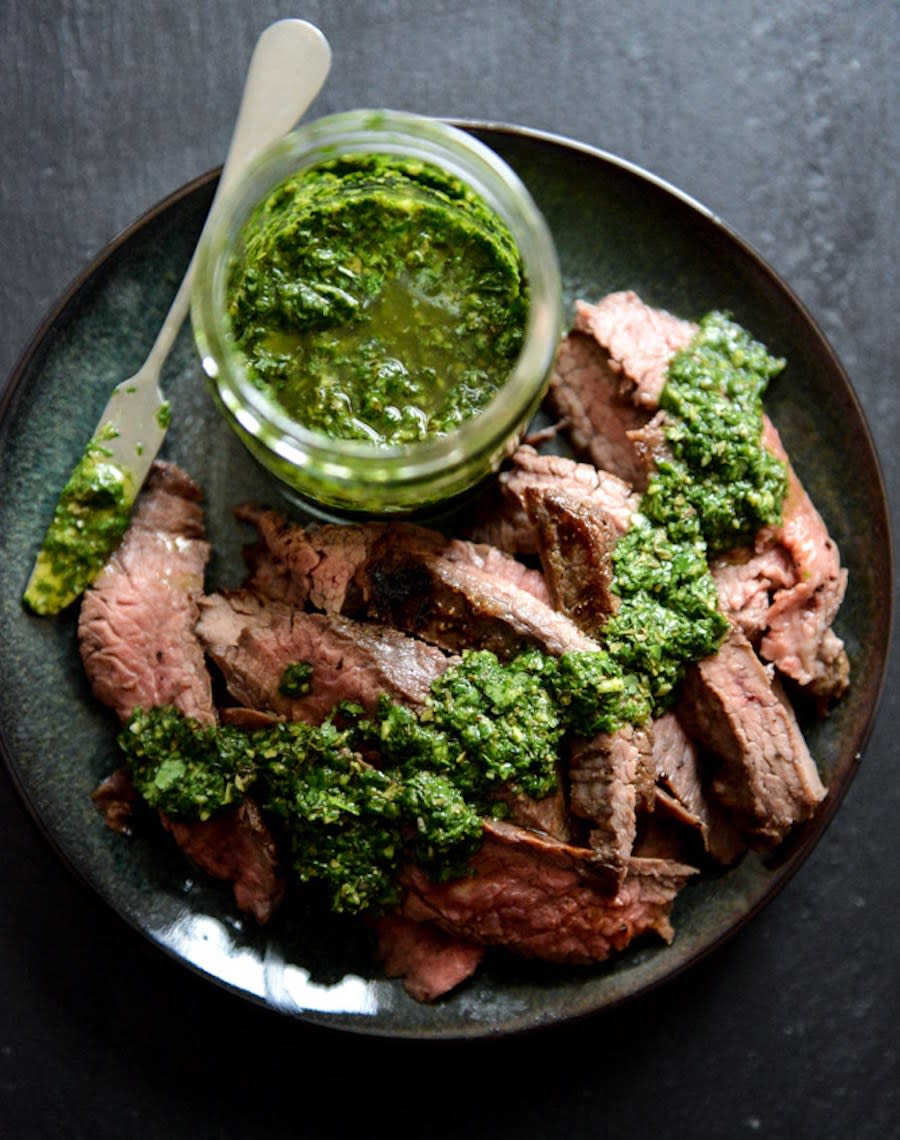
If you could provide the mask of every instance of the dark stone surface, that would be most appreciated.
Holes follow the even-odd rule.
[[[688,192],[726,219],[781,272],[825,331],[851,375],[879,448],[896,519],[900,405],[895,376],[900,146],[896,75],[900,10],[891,2],[635,0],[621,4],[380,0],[307,3],[300,12],[275,3],[78,0],[6,0],[0,8],[0,231],[3,235],[0,376],[6,377],[40,321],[74,275],[111,237],[170,190],[222,160],[252,39],[271,18],[297,13],[321,25],[335,49],[334,71],[314,109],[318,114],[364,104],[526,124],[578,138],[633,160]],[[205,985],[157,954],[66,873],[26,814],[6,776],[0,779],[0,817],[5,842],[0,880],[0,1134],[14,1136],[332,1136],[356,1133],[445,1136],[887,1137],[898,1130],[898,898],[896,735],[900,722],[895,655],[875,729],[856,781],[824,840],[785,891],[744,931],[693,971],[620,1011],[531,1037],[460,1045],[416,1045],[359,1039],[281,1021]]]

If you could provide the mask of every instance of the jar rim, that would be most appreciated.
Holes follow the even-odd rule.
[[[337,483],[357,481],[363,464],[366,484],[409,485],[491,454],[520,427],[525,406],[532,410],[543,393],[562,330],[562,302],[558,260],[549,228],[520,178],[499,155],[471,135],[440,120],[399,111],[362,109],[330,115],[301,126],[259,154],[237,184],[224,190],[221,208],[199,242],[191,318],[203,368],[226,410],[249,435],[288,463]],[[463,181],[505,221],[519,250],[530,295],[521,350],[506,379],[485,407],[444,434],[419,441],[386,445],[336,438],[299,423],[253,383],[228,325],[226,299],[228,267],[242,228],[258,204],[285,179],[333,159],[352,154],[376,154],[412,158],[431,163]]]

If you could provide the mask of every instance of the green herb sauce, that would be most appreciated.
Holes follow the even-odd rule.
[[[230,805],[251,789],[262,808],[281,822],[291,848],[293,870],[300,881],[318,880],[327,889],[332,907],[338,911],[382,910],[399,900],[398,873],[411,859],[437,878],[460,875],[481,841],[481,818],[446,775],[426,770],[404,773],[392,768],[378,769],[365,762],[356,749],[364,737],[350,712],[349,727],[338,728],[331,720],[316,728],[301,722],[283,723],[253,732],[200,725],[169,707],[135,712],[119,738],[134,786],[147,803],[174,818],[206,819]]]
[[[163,401],[158,408],[156,415],[156,422],[158,427],[162,430],[167,430],[171,423],[172,413],[170,401]]]
[[[618,610],[603,627],[606,648],[620,667],[636,676],[650,696],[652,711],[661,711],[673,696],[687,663],[714,654],[728,630],[728,621],[717,609],[717,590],[707,567],[705,542],[695,529],[674,538],[664,526],[639,516],[616,546],[613,555],[614,573],[612,587],[622,600]]]
[[[91,441],[62,492],[24,594],[24,601],[35,613],[46,616],[57,613],[76,599],[97,574],[125,533],[136,493],[133,479],[129,473],[111,461],[111,451],[104,445],[116,436],[115,429],[108,426],[99,430]]]
[[[447,433],[484,407],[504,383],[520,351],[527,312],[527,291],[520,256],[505,223],[466,184],[426,163],[396,157],[363,155],[326,162],[284,182],[258,207],[243,229],[244,250],[231,267],[228,289],[229,318],[237,345],[246,357],[252,381],[299,423],[334,437],[390,446]]]
[[[708,567],[708,556],[779,520],[786,484],[784,465],[771,461],[762,444],[762,392],[781,365],[723,315],[705,317],[694,341],[672,364],[663,397],[672,459],[660,462],[631,528],[615,547],[613,587],[621,606],[598,633],[599,652],[570,652],[553,659],[532,648],[504,663],[487,651],[469,651],[434,681],[423,707],[414,711],[383,697],[372,715],[344,703],[324,725],[282,724],[249,734],[233,728],[202,728],[168,708],[136,713],[119,738],[135,785],[147,802],[175,817],[205,818],[233,803],[250,788],[263,809],[279,819],[289,839],[296,876],[324,883],[335,910],[380,910],[398,901],[398,870],[412,859],[436,880],[459,876],[481,841],[481,817],[504,811],[495,794],[502,789],[541,798],[556,789],[559,746],[566,732],[585,737],[644,722],[671,702],[687,663],[714,653],[728,630]],[[286,668],[281,689],[300,696],[308,688],[313,665],[299,661]]]
[[[539,798],[549,793],[556,786],[558,747],[564,727],[547,681],[556,663],[536,650],[528,650],[505,664],[488,651],[464,651],[460,662],[446,671],[433,682],[424,708],[414,713],[383,698],[375,718],[361,723],[361,730],[386,761],[408,775],[425,768],[448,776],[468,800],[483,812],[490,811],[490,792],[504,785]]]
[[[289,698],[298,698],[310,692],[312,687],[312,678],[314,671],[314,667],[309,661],[300,661],[289,664],[284,670],[278,688],[280,694]]]
[[[692,343],[672,360],[660,402],[669,419],[665,431],[672,458],[658,463],[658,471],[642,501],[642,511],[676,536],[697,526],[711,557],[751,540],[761,527],[778,524],[787,487],[786,466],[762,445],[762,397],[769,381],[783,369],[785,361],[771,357],[765,348],[724,314],[715,312],[705,316]]]
[[[239,801],[256,780],[257,768],[247,734],[236,728],[204,726],[167,708],[158,707],[147,710],[136,709],[119,738],[134,786],[148,804],[174,818],[208,819],[224,808]]]
[[[785,366],[723,313],[713,312],[704,317],[690,345],[676,355],[669,367],[659,406],[667,413],[664,431],[671,455],[660,457],[631,529],[615,546],[613,588],[622,605],[602,630],[606,647],[619,665],[636,676],[649,694],[655,712],[670,704],[687,663],[714,654],[727,632],[727,619],[717,610],[717,591],[708,567],[709,558],[751,539],[762,526],[778,524],[787,487],[786,467],[763,446],[763,394],[770,380]]]

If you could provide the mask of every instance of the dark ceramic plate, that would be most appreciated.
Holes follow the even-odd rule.
[[[296,899],[263,932],[238,918],[227,889],[197,878],[161,832],[127,841],[106,829],[90,800],[91,789],[117,765],[114,722],[91,698],[82,675],[75,638],[75,611],[52,621],[30,617],[20,605],[21,593],[57,495],[115,383],[138,368],[189,259],[210,199],[214,178],[204,177],[168,198],[125,233],[84,273],[45,324],[13,375],[0,411],[1,643],[0,733],[8,768],[33,814],[61,855],[119,914],[169,954],[234,992],[291,1016],[372,1034],[433,1037],[489,1035],[544,1025],[612,1006],[655,985],[696,961],[749,919],[789,878],[819,839],[853,777],[874,713],[885,667],[892,589],[887,511],[877,459],[858,403],[838,362],[798,301],[753,251],[699,205],[624,162],[567,141],[516,129],[468,124],[518,170],[548,219],[559,249],[567,302],[629,287],[650,302],[691,318],[713,307],[726,308],[790,364],[771,390],[769,408],[800,473],[842,550],[851,581],[837,629],[847,643],[854,675],[850,693],[828,719],[803,726],[830,792],[821,812],[772,858],[749,857],[728,874],[694,883],[676,901],[674,944],[637,946],[605,965],[579,970],[524,963],[498,954],[462,989],[430,1008],[413,1002],[398,983],[379,978],[364,928],[314,912]],[[272,498],[276,493],[212,408],[186,328],[163,378],[175,410],[165,449],[205,486],[214,556],[210,574],[217,585],[239,580],[241,535],[229,515],[229,506],[245,497]]]

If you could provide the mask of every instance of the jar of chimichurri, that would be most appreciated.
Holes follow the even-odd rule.
[[[195,335],[210,387],[226,418],[255,458],[301,497],[328,510],[386,514],[406,512],[443,502],[469,489],[497,467],[517,441],[543,396],[561,332],[561,290],[556,252],[545,222],[521,181],[501,158],[469,134],[429,118],[388,111],[357,111],[324,118],[301,128],[265,152],[227,199],[218,221],[201,242],[192,308]]]

